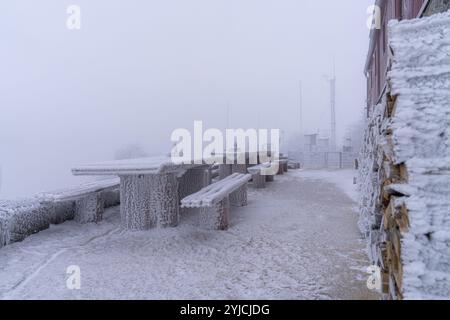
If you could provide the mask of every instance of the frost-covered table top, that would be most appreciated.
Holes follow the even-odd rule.
[[[162,157],[153,157],[134,159],[109,161],[85,165],[73,168],[71,172],[75,175],[126,175],[147,174],[175,172],[204,165],[191,163],[191,164],[173,162],[170,157],[160,156]]]

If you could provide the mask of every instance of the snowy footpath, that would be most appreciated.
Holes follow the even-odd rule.
[[[203,230],[196,226],[197,218],[193,213],[184,213],[179,227],[141,232],[129,232],[119,229],[119,207],[106,211],[104,221],[98,224],[80,225],[72,221],[59,225],[29,237],[25,240],[0,249],[0,299],[378,299],[377,295],[367,289],[365,271],[369,264],[365,251],[365,244],[358,231],[354,198],[353,171],[291,171],[283,176],[279,176],[263,190],[249,189],[249,207],[232,209],[230,229],[224,232]],[[81,273],[81,289],[67,289],[67,268],[73,265],[79,266]]]

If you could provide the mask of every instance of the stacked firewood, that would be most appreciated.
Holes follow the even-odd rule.
[[[409,219],[407,206],[405,200],[406,192],[402,191],[402,185],[406,186],[408,183],[408,170],[405,163],[395,164],[394,153],[394,148],[392,136],[393,132],[387,127],[383,133],[384,141],[381,146],[380,155],[381,166],[379,167],[380,181],[380,212],[381,216],[379,237],[379,257],[382,270],[382,291],[392,299],[403,299],[402,292],[403,267],[401,256],[401,244],[402,234],[408,232],[409,226]],[[395,106],[396,98],[387,94],[387,109],[385,115],[384,122],[389,123],[395,113]]]
[[[448,258],[450,251],[450,196],[450,135],[448,129],[450,125],[450,72],[450,61],[447,55],[437,54],[448,41],[442,35],[450,33],[450,11],[449,13],[413,21],[391,22],[389,30],[391,57],[388,66],[389,73],[386,90],[379,105],[372,110],[366,129],[361,159],[359,182],[361,193],[360,206],[361,212],[360,227],[369,239],[369,250],[372,261],[381,268],[382,291],[388,299],[411,299],[448,298],[450,294],[450,264]]]

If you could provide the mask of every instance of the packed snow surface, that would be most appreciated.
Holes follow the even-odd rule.
[[[0,249],[0,299],[99,299],[103,298],[122,299],[320,299],[365,299],[378,297],[366,289],[366,269],[369,264],[356,224],[358,215],[353,208],[354,203],[345,193],[353,176],[352,171],[322,172],[291,171],[285,175],[276,177],[274,182],[267,184],[267,189],[257,190],[249,187],[247,207],[231,209],[231,221],[229,231],[208,231],[198,226],[198,217],[191,209],[184,213],[178,227],[140,232],[125,231],[120,229],[119,207],[108,209],[103,221],[97,224],[80,225],[70,221],[31,236],[23,241]],[[66,269],[72,265],[79,265],[81,273],[81,290],[68,290]]]

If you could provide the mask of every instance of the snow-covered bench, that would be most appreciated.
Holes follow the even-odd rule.
[[[106,179],[83,184],[73,188],[38,194],[39,202],[46,204],[50,203],[55,207],[62,203],[75,202],[75,211],[74,218],[76,222],[83,223],[98,222],[102,220],[102,216],[105,208],[115,204],[120,201],[118,191],[120,182],[119,178],[114,178],[110,179]]]
[[[284,173],[288,171],[288,160],[286,159],[280,159],[275,161],[278,165],[278,175],[283,175]]]
[[[224,230],[228,229],[228,217],[230,205],[235,206],[247,206],[247,184],[251,179],[251,175],[235,173],[225,178],[202,189],[198,192],[188,196],[181,200],[181,206],[184,208],[199,208],[202,224],[217,230]]]
[[[288,167],[289,160],[287,156],[281,156],[280,159],[280,165],[282,166],[283,170],[283,172],[288,172],[289,166]]]
[[[297,169],[301,169],[301,165],[300,163],[295,161],[289,160],[288,163],[288,169],[292,169],[296,170]]]
[[[266,181],[273,181],[273,175],[267,174],[265,174],[264,170],[268,170],[271,166],[271,162],[267,162],[249,168],[247,169],[250,174],[252,175],[253,185],[257,188],[265,188],[265,185]]]
[[[211,179],[215,179],[219,177],[220,175],[219,169],[218,168],[216,169],[213,168],[211,171]]]
[[[30,198],[32,199],[10,200],[0,200],[0,248],[5,245],[19,241],[21,241],[30,235],[48,228],[51,223],[54,223],[47,207],[41,205],[37,199]]]

